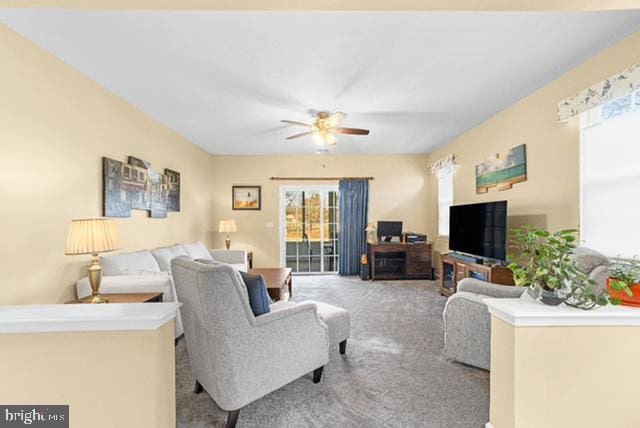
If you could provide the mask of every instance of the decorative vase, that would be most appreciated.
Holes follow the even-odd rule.
[[[547,290],[548,289],[543,289],[540,294],[540,299],[544,304],[552,306],[556,306],[564,302],[565,297],[564,293],[561,292],[555,289]]]
[[[607,278],[607,287],[609,294],[612,298],[616,298],[620,300],[622,306],[640,307],[640,283],[630,286],[633,296],[629,296],[625,291],[618,291],[613,289],[612,285],[612,281],[617,279],[615,278]]]

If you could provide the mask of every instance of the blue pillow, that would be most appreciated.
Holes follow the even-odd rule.
[[[260,275],[249,274],[241,271],[239,271],[247,289],[248,293],[250,306],[254,315],[257,316],[270,312],[270,299],[267,290],[266,284],[263,277]]]

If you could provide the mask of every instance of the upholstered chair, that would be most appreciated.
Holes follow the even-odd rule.
[[[522,295],[528,290],[524,287],[499,285],[470,278],[465,278],[459,283],[455,294],[448,298],[443,314],[445,335],[444,355],[449,358],[465,364],[489,370],[490,362],[491,317],[486,304],[484,300],[488,298],[530,298]],[[580,270],[589,275],[591,279],[595,281],[600,289],[605,289],[606,278],[611,274],[608,258],[596,251],[583,247],[579,247],[574,250],[573,259]]]
[[[187,348],[192,370],[196,377],[195,393],[200,393],[204,389],[223,410],[228,411],[227,427],[234,427],[241,408],[250,403],[308,373],[313,372],[314,383],[320,382],[323,367],[328,361],[329,342],[327,325],[319,318],[317,307],[312,302],[277,308],[266,314],[255,317],[250,308],[247,291],[239,273],[227,264],[219,263],[206,264],[192,261],[183,255],[170,261],[178,298],[182,305],[181,310]]]

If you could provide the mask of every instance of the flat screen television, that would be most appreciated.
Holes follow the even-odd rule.
[[[402,221],[378,221],[377,226],[377,231],[378,239],[381,240],[383,239],[388,242],[390,241],[392,237],[401,237],[402,235],[403,224]]]
[[[482,257],[504,261],[506,257],[507,237],[507,200],[495,202],[450,206],[450,215],[449,249],[456,251]]]

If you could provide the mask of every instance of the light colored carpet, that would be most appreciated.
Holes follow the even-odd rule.
[[[350,310],[352,328],[346,356],[340,355],[337,349],[332,350],[321,383],[313,384],[309,374],[241,409],[238,427],[436,427],[440,428],[467,427],[481,428],[489,419],[489,373],[453,362],[442,357],[443,335],[442,315],[445,299],[439,295],[434,281],[419,281],[364,282],[355,277],[347,278],[335,276],[299,276],[294,278],[294,301],[311,299],[336,305]],[[224,427],[226,413],[219,409],[205,391],[198,395],[193,394],[194,378],[190,371],[185,341],[181,340],[176,349],[177,427]]]

